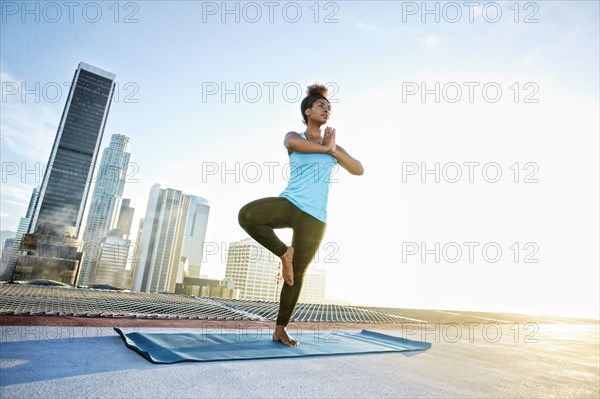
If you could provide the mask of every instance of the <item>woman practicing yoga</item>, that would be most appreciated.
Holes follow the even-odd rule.
[[[286,329],[297,304],[306,270],[313,259],[323,238],[326,228],[327,204],[331,172],[337,163],[354,175],[362,175],[364,170],[362,164],[351,156],[340,146],[336,144],[336,130],[326,126],[323,136],[321,128],[329,119],[332,107],[327,99],[327,87],[315,84],[308,87],[307,96],[301,103],[303,122],[307,127],[305,133],[288,132],[285,137],[284,144],[288,152],[290,163],[290,179],[286,188],[278,197],[267,197],[250,202],[241,208],[238,216],[239,224],[252,238],[281,259],[284,283],[280,298],[280,306],[273,339],[289,346],[299,346],[299,341],[291,337]],[[273,229],[293,228],[292,246],[288,247],[276,235]]]

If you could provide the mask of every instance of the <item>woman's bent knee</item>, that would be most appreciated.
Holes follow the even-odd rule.
[[[238,214],[238,221],[239,225],[243,227],[249,225],[250,223],[250,213],[248,207],[248,205],[244,205],[240,210]]]

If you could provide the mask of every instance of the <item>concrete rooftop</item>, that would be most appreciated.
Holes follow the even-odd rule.
[[[600,398],[600,341],[598,321],[522,315],[440,310],[391,309],[375,311],[400,316],[394,323],[324,321],[292,322],[288,330],[301,341],[341,331],[358,331],[365,329],[432,343],[432,348],[426,351],[374,354],[154,365],[126,347],[111,327],[120,327],[127,331],[255,334],[272,332],[275,323],[267,316],[256,319],[232,318],[221,319],[165,317],[137,317],[38,313],[10,312],[5,306],[12,299],[0,293],[3,314],[0,318],[0,398],[37,398],[105,397],[120,398],[157,397],[282,398]],[[76,307],[90,300],[81,291],[79,301],[64,302]],[[48,303],[46,298],[27,297],[28,305]],[[227,308],[235,313],[242,309],[227,303]],[[223,302],[210,303],[221,308]],[[243,310],[252,304],[244,303]]]

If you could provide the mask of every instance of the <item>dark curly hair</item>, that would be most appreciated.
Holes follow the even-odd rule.
[[[307,97],[304,98],[301,103],[301,111],[303,119],[303,122],[306,126],[308,121],[304,110],[311,108],[314,102],[320,99],[323,99],[329,103],[329,101],[326,97],[328,93],[328,90],[326,86],[315,83],[312,85],[308,86],[306,93],[307,93]]]

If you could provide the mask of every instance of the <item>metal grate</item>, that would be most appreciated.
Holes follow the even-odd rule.
[[[196,297],[170,294],[148,293],[135,293],[115,291],[13,284],[1,284],[0,289],[0,315],[49,315],[103,317],[152,318],[163,319],[239,320],[276,321],[279,309],[279,302],[238,300],[210,297]],[[381,323],[392,324],[418,320],[400,316],[399,309],[300,303],[296,308],[291,321],[300,322],[332,322]]]
[[[132,293],[56,287],[46,287],[22,285],[5,285],[0,287],[0,314],[84,316],[95,317],[103,316],[108,317],[127,317],[173,319],[240,320],[256,320],[260,318],[250,318],[230,309],[225,308],[211,301],[206,301],[198,298],[176,295],[141,293]]]

